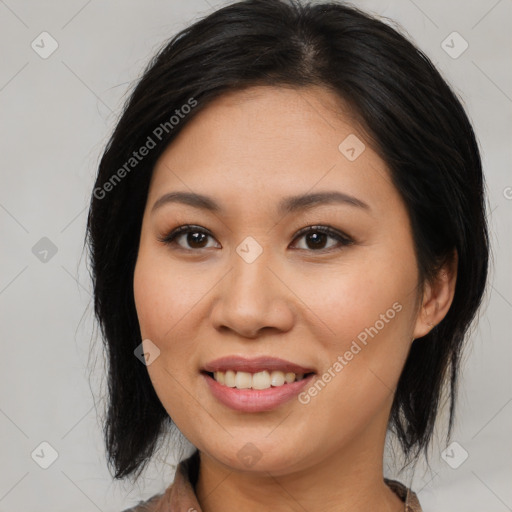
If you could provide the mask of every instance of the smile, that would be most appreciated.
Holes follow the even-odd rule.
[[[269,371],[265,370],[254,373],[239,371],[229,370],[227,371],[217,371],[209,374],[217,382],[230,388],[263,390],[272,387],[278,387],[293,383],[293,382],[300,381],[304,378],[305,374],[301,373],[297,374],[292,372],[275,371]]]
[[[271,356],[263,356],[250,358],[234,355],[220,358],[205,364],[201,369],[200,373],[204,379],[208,391],[217,402],[231,409],[242,412],[251,413],[270,411],[290,402],[306,387],[311,384],[316,372],[313,368],[289,361]]]

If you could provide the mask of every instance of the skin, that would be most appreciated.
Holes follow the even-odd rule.
[[[150,339],[161,352],[147,368],[158,397],[180,430],[200,451],[200,469],[196,492],[204,512],[273,510],[342,511],[403,511],[403,502],[384,484],[382,460],[385,436],[394,391],[413,339],[424,335],[446,315],[454,295],[456,260],[443,268],[437,280],[426,285],[420,294],[418,270],[408,214],[383,161],[372,148],[336,95],[320,87],[302,88],[254,87],[245,91],[230,92],[215,100],[188,123],[158,161],[153,174],[144,215],[133,289],[143,339]],[[206,362],[227,355],[279,357],[314,369],[320,377],[367,327],[372,326],[398,301],[402,308],[307,405],[294,399],[269,412],[247,413],[231,410],[213,397],[199,371]],[[279,216],[275,210],[282,197],[334,189],[364,201],[369,209],[334,203]],[[225,211],[214,213],[178,203],[168,203],[152,211],[153,205],[164,194],[174,191],[197,192],[214,198]],[[346,246],[326,234],[319,248],[298,230],[314,225],[329,226],[354,240]],[[198,225],[212,234],[198,242],[184,234],[170,246],[158,240],[183,224]],[[355,161],[349,161],[337,147],[349,134],[355,134],[367,147]],[[235,248],[249,235],[264,249],[252,264],[241,258]],[[262,457],[249,468],[236,456],[248,442],[254,444]]]

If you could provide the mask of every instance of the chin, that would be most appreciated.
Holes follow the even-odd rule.
[[[227,445],[207,446],[199,448],[231,471],[255,473],[270,473],[275,476],[286,474],[295,469],[299,469],[304,464],[304,458],[309,459],[308,455],[297,452],[297,445],[302,444],[288,437],[289,443],[284,443],[282,439],[268,439],[268,434],[264,434],[260,437],[254,436],[241,438],[233,437]]]

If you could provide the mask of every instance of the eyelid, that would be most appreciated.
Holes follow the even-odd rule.
[[[168,245],[172,244],[177,237],[183,234],[186,234],[190,232],[199,232],[207,235],[214,238],[213,234],[207,229],[197,225],[188,224],[184,224],[177,227],[173,229],[169,232],[163,236],[159,236],[158,239],[160,242]],[[194,250],[191,250],[197,252],[198,249]],[[184,250],[189,250],[188,248]]]
[[[317,232],[322,233],[338,241],[338,246],[325,249],[293,249],[316,253],[328,253],[342,248],[346,246],[354,244],[355,240],[350,236],[328,225],[309,225],[299,230],[295,235],[292,241],[293,242],[311,232]],[[189,252],[201,252],[201,250],[209,248],[190,249],[184,248],[175,243],[176,238],[181,235],[193,232],[202,233],[210,237],[215,239],[212,233],[207,229],[197,225],[185,224],[177,227],[172,230],[166,235],[158,237],[159,241],[167,245],[176,245],[178,250],[183,250]]]
[[[340,240],[348,245],[354,243],[354,240],[348,235],[344,233],[337,229],[331,227],[327,225],[310,225],[299,230],[296,234],[294,240],[310,232],[319,232]]]

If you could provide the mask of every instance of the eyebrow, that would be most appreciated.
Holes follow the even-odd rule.
[[[353,196],[343,193],[335,191],[319,192],[288,197],[281,200],[278,206],[278,214],[285,214],[307,209],[326,204],[340,203],[370,211],[369,205],[363,201]],[[215,200],[202,194],[187,192],[176,191],[164,194],[154,204],[151,211],[152,213],[164,205],[171,203],[181,203],[199,209],[210,211],[216,213],[220,213],[224,210]]]

